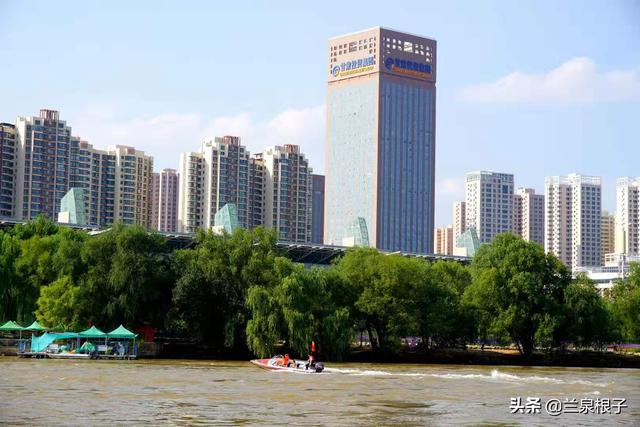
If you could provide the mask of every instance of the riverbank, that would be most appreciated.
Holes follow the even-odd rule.
[[[368,349],[354,349],[343,362],[358,363],[395,363],[418,364],[479,365],[494,366],[536,366],[559,367],[620,368],[640,369],[640,355],[631,353],[584,351],[567,351],[560,353],[535,353],[528,359],[521,355],[515,350],[507,348],[493,348],[483,350],[471,348],[465,350],[461,349],[440,349],[424,351],[403,351],[390,355],[380,355]],[[141,347],[140,359],[183,359],[206,360],[248,360],[255,357],[249,352],[239,352],[221,351],[210,346],[187,344],[157,344],[148,343]],[[5,348],[0,354],[4,356],[16,356],[15,348]],[[277,353],[285,353],[287,349],[279,349]]]
[[[422,352],[406,351],[386,357],[376,354],[369,350],[353,351],[346,361],[358,363],[402,363],[435,364],[482,365],[535,366],[610,368],[627,368],[640,369],[640,355],[611,352],[581,351],[566,351],[562,353],[535,353],[528,359],[521,355],[516,351],[508,349],[487,349],[483,351],[479,349],[439,349]]]

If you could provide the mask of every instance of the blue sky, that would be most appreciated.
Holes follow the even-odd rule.
[[[438,39],[436,224],[451,223],[451,203],[463,197],[464,173],[480,169],[514,173],[517,185],[543,190],[544,176],[578,172],[603,177],[604,208],[612,210],[615,203],[614,185],[616,176],[640,176],[640,1],[513,1],[275,2],[115,1],[103,2],[69,1],[49,2],[0,0],[0,51],[3,87],[0,99],[0,121],[14,121],[17,115],[35,115],[41,107],[58,109],[77,134],[100,148],[117,143],[133,145],[155,156],[156,168],[177,167],[180,151],[197,150],[202,137],[238,133],[253,152],[272,144],[298,143],[309,156],[315,171],[324,172],[324,106],[326,91],[326,46],[328,37],[379,25],[432,37]]]

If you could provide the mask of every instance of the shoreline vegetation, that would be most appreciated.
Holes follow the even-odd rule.
[[[632,264],[629,275],[601,297],[594,283],[582,274],[573,279],[569,270],[553,255],[545,253],[542,247],[509,233],[496,236],[492,242],[481,247],[469,266],[450,261],[429,262],[396,254],[384,254],[369,248],[353,248],[329,267],[309,267],[294,263],[277,250],[275,233],[261,228],[237,231],[232,235],[217,236],[200,230],[191,249],[172,249],[164,237],[137,226],[116,225],[109,230],[91,237],[85,231],[58,226],[42,217],[0,233],[0,319],[28,324],[35,320],[55,330],[76,330],[96,324],[108,328],[123,324],[130,328],[149,327],[174,340],[162,353],[162,357],[233,358],[267,357],[281,351],[305,358],[311,341],[316,341],[320,358],[327,361],[365,361],[413,363],[509,364],[527,365],[637,367],[638,356],[605,351],[609,345],[640,342],[640,267]],[[354,337],[372,337],[367,351],[353,350]],[[512,351],[470,348],[490,344],[517,349]],[[419,344],[408,351],[402,337],[416,337]]]

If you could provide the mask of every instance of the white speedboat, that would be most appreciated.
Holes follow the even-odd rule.
[[[321,362],[316,362],[307,368],[306,362],[300,360],[290,359],[288,365],[283,365],[284,358],[281,356],[275,356],[269,359],[257,359],[251,360],[251,363],[263,369],[274,371],[288,371],[298,373],[305,373],[309,374],[314,373],[321,373],[324,369],[324,364]]]

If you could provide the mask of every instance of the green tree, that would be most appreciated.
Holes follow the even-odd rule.
[[[609,305],[613,319],[618,329],[622,339],[632,342],[640,340],[640,264],[636,263],[632,263],[627,277],[617,283],[610,292],[610,303]]]
[[[87,311],[80,316],[84,322],[100,323],[106,327],[114,327],[121,323],[139,324],[146,320],[156,325],[164,323],[165,313],[169,310],[171,298],[172,273],[170,268],[171,256],[164,237],[138,226],[126,226],[118,224],[108,231],[89,238],[82,252],[82,259],[87,266],[87,271],[80,282],[80,298]]]
[[[342,291],[343,283],[337,275],[330,270],[322,269],[306,269],[299,265],[275,290],[287,329],[287,340],[290,346],[299,354],[304,355],[309,348],[310,341],[316,341],[323,357],[335,360],[341,360],[349,349],[354,335],[353,326],[347,307],[340,306],[335,303],[333,295]]]
[[[489,328],[495,335],[507,334],[516,344],[523,355],[529,357],[537,345],[550,346],[558,343],[564,332],[560,326],[563,324],[562,309],[565,290],[571,279],[569,271],[552,255],[547,255],[539,244],[525,242],[519,237],[509,233],[497,235],[490,244],[483,245],[475,255],[471,269],[474,283],[464,292],[468,293],[467,301],[489,321]]]
[[[566,325],[568,337],[577,347],[597,346],[601,347],[612,339],[610,316],[604,301],[600,295],[594,282],[582,273],[566,288],[565,293]]]
[[[36,316],[38,321],[47,326],[62,330],[76,330],[81,327],[80,318],[80,302],[79,298],[80,288],[74,285],[69,276],[65,276],[40,289],[41,294],[37,301],[37,305]]]
[[[20,257],[20,242],[11,234],[0,231],[0,319],[9,320],[20,320],[24,318],[26,313],[31,305],[26,301],[30,296],[25,294],[25,287],[21,277],[18,272],[16,266],[17,259]]]
[[[274,232],[257,228],[253,230],[238,229],[233,235],[217,236],[210,232],[199,232],[196,237],[196,245],[194,249],[179,251],[174,255],[174,269],[178,277],[173,293],[173,307],[171,323],[174,327],[181,327],[202,341],[214,344],[220,348],[230,348],[247,345],[246,329],[248,318],[247,294],[250,286],[273,287],[283,275],[277,268],[286,268],[287,263],[277,262],[278,256],[275,245],[276,241]]]
[[[416,284],[424,278],[424,263],[418,260],[406,258],[399,255],[384,255],[373,249],[357,248],[347,252],[335,267],[346,285],[345,298],[354,298],[352,321],[363,323],[368,331],[374,349],[383,353],[390,351],[398,342],[398,337],[406,334],[415,329],[415,321],[412,317]],[[373,340],[374,332],[378,340]]]
[[[462,295],[471,282],[471,277],[468,267],[452,261],[439,261],[429,266],[424,279],[418,285],[416,292],[416,317],[418,324],[418,332],[426,345],[447,346],[463,345],[474,336],[473,319],[471,314],[462,304]]]

